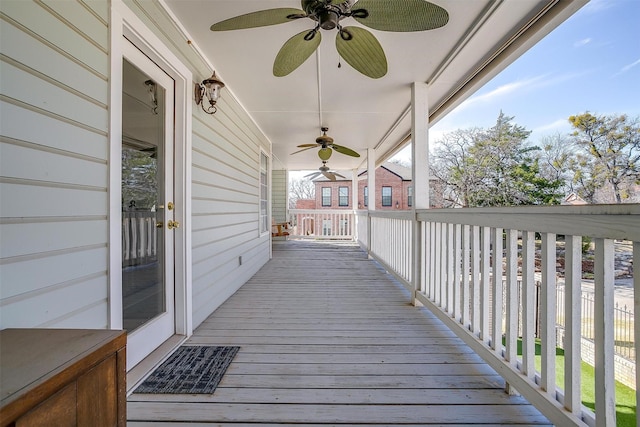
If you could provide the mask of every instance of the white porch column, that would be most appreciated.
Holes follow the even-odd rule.
[[[367,177],[368,199],[367,208],[368,212],[372,211],[375,211],[376,198],[375,183],[375,165],[376,161],[375,156],[375,149],[369,148],[367,151]],[[372,223],[371,216],[367,213],[367,231],[368,235],[367,237],[368,247],[367,249],[370,254],[372,244],[373,235],[372,230]]]
[[[351,193],[352,201],[352,208],[354,211],[358,209],[358,182],[357,169],[353,169],[352,172],[352,195]]]
[[[368,206],[367,208],[370,212],[375,210],[376,199],[375,195],[376,193],[375,188],[375,165],[376,161],[375,156],[375,151],[373,148],[369,148],[367,152],[367,175],[368,197]]]
[[[423,83],[415,82],[412,87],[412,175],[414,190],[414,209],[427,209],[430,207],[429,200],[429,166],[428,162],[429,156],[428,127],[428,99],[427,84]]]
[[[358,182],[357,169],[352,169],[352,185],[351,196],[352,216],[353,220],[351,226],[351,233],[353,237],[354,242],[358,242],[358,223],[359,219],[356,213],[358,209]]]
[[[428,132],[428,89],[426,83],[414,82],[412,86],[412,97],[411,102],[412,118],[412,174],[414,199],[412,209],[415,215],[417,209],[426,209],[430,208],[429,199]],[[426,243],[422,239],[423,232],[421,223],[414,216],[413,227],[413,236],[412,255],[413,261],[412,282],[414,289],[412,296],[412,303],[415,304],[415,293],[420,291],[423,272],[423,250],[426,250]]]

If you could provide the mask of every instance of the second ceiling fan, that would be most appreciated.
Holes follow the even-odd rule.
[[[333,151],[346,155],[354,157],[360,157],[360,154],[353,150],[347,147],[335,144],[333,138],[327,135],[328,127],[321,127],[322,135],[316,138],[316,143],[303,144],[296,146],[302,149],[292,153],[292,155],[315,148],[321,147],[317,154],[321,160],[326,161],[331,157]]]
[[[273,67],[273,74],[277,77],[286,76],[299,67],[318,47],[321,41],[320,29],[327,30],[337,29],[336,46],[338,53],[348,64],[361,73],[371,78],[382,78],[387,72],[387,60],[383,49],[375,36],[366,29],[356,26],[342,27],[341,20],[351,17],[361,24],[370,28],[383,31],[400,32],[424,31],[439,28],[447,24],[449,17],[448,13],[444,8],[424,0],[348,0],[341,2],[330,0],[301,0],[301,9],[289,8],[276,8],[253,12],[230,18],[214,24],[210,27],[211,31],[221,31],[251,28],[280,24],[303,18],[308,18],[316,22],[314,28],[300,32],[289,39],[278,52]]]

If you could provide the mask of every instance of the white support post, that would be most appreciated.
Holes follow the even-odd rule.
[[[353,215],[351,216],[352,218],[350,222],[350,231],[352,235],[354,242],[358,242],[358,214],[357,216],[359,189],[358,182],[357,169],[352,169],[352,178],[351,203]]]
[[[351,196],[352,200],[352,210],[354,211],[358,210],[358,206],[359,190],[357,169],[353,169],[352,172],[352,192]]]
[[[412,172],[414,191],[414,209],[427,209],[430,207],[429,200],[429,162],[428,119],[429,115],[428,106],[428,91],[427,84],[415,82],[412,87]]]
[[[375,211],[376,198],[375,183],[375,165],[376,161],[375,156],[375,149],[369,148],[367,151],[367,178],[368,196],[367,211]],[[371,253],[372,243],[372,223],[371,216],[367,214],[368,228],[367,226],[368,234],[368,252]]]
[[[412,126],[411,130],[412,140],[412,164],[413,192],[414,196],[413,207],[414,218],[413,223],[413,257],[413,270],[412,274],[413,282],[412,303],[415,303],[415,294],[421,287],[419,281],[422,276],[423,258],[423,252],[426,248],[427,242],[422,241],[422,225],[415,216],[416,210],[430,208],[429,199],[428,134],[429,121],[428,100],[428,87],[426,83],[414,82],[412,86],[411,96]]]

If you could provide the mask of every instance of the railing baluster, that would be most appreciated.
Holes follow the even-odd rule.
[[[493,317],[493,326],[491,338],[491,347],[500,358],[501,356],[502,347],[503,299],[503,269],[502,265],[503,253],[503,228],[494,228],[493,239],[493,279],[492,283],[493,287],[492,292],[493,303],[492,307]]]
[[[472,291],[471,295],[472,299],[472,328],[473,334],[477,337],[480,333],[480,288],[479,284],[480,278],[480,226],[472,226],[472,232],[471,275],[472,273],[471,281]]]
[[[547,391],[554,400],[556,396],[556,293],[556,235],[552,233],[542,233],[542,262],[541,269],[542,275],[540,311],[541,327],[541,388]]]
[[[453,270],[453,306],[452,315],[454,319],[460,321],[461,288],[461,275],[462,249],[461,245],[462,239],[462,226],[459,224],[455,224],[454,229],[455,243],[454,241]]]
[[[436,268],[438,260],[438,240],[436,234],[436,222],[431,222],[429,223],[431,230],[431,254],[430,263],[431,267],[429,285],[429,294],[433,300],[435,299],[436,293],[437,280],[436,273]]]
[[[464,224],[462,227],[462,271],[462,295],[461,318],[461,323],[465,328],[469,328],[470,298],[469,278],[470,274],[469,266],[470,262],[470,226]]]
[[[422,271],[424,288],[422,291],[424,292],[426,296],[430,297],[430,277],[431,265],[430,261],[431,253],[431,236],[430,223],[426,221],[423,225],[424,243],[423,248],[426,248],[423,252],[422,256],[424,267]]]
[[[522,372],[533,380],[535,376],[535,275],[535,233],[531,231],[524,231],[522,242],[523,249],[522,260],[522,300],[523,314],[522,353],[523,357]]]
[[[614,426],[616,422],[614,367],[614,331],[613,320],[614,298],[614,257],[613,240],[597,238],[595,243],[594,278],[595,304],[595,401],[596,426]]]
[[[451,315],[453,311],[453,300],[454,278],[454,249],[455,245],[454,236],[454,224],[447,224],[446,228],[447,232],[446,244],[447,252],[447,271],[446,275],[447,279],[445,311]]]
[[[447,243],[446,239],[447,233],[447,223],[440,223],[440,234],[441,238],[440,243],[440,281],[439,285],[440,289],[440,306],[444,308],[446,306],[447,266]]]
[[[480,339],[488,345],[491,336],[489,323],[490,309],[490,270],[491,248],[491,238],[490,227],[481,227],[481,261],[480,296],[479,300],[480,310]]]
[[[517,361],[518,312],[518,276],[517,272],[518,264],[518,246],[517,239],[518,231],[510,228],[507,232],[506,253],[506,328],[505,333],[506,337],[505,341],[505,359],[515,368]]]
[[[581,413],[581,319],[582,315],[581,290],[582,259],[581,252],[581,237],[565,235],[565,282],[564,305],[565,333],[564,350],[565,354],[564,405],[566,409],[577,415]]]
[[[433,300],[437,305],[441,306],[442,304],[440,289],[440,285],[442,282],[442,277],[441,273],[442,269],[442,261],[441,263],[442,255],[442,230],[441,223],[438,222],[434,224],[435,230],[435,248],[434,255],[435,257],[433,265],[434,286],[433,287]]]

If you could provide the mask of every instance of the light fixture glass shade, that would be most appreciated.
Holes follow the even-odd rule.
[[[202,81],[201,85],[196,85],[196,104],[200,104],[203,110],[204,111],[209,114],[213,114],[218,110],[215,106],[220,96],[221,89],[225,87],[224,83],[216,77],[215,70],[213,75],[209,78]],[[205,107],[205,98],[208,103],[208,107]]]

